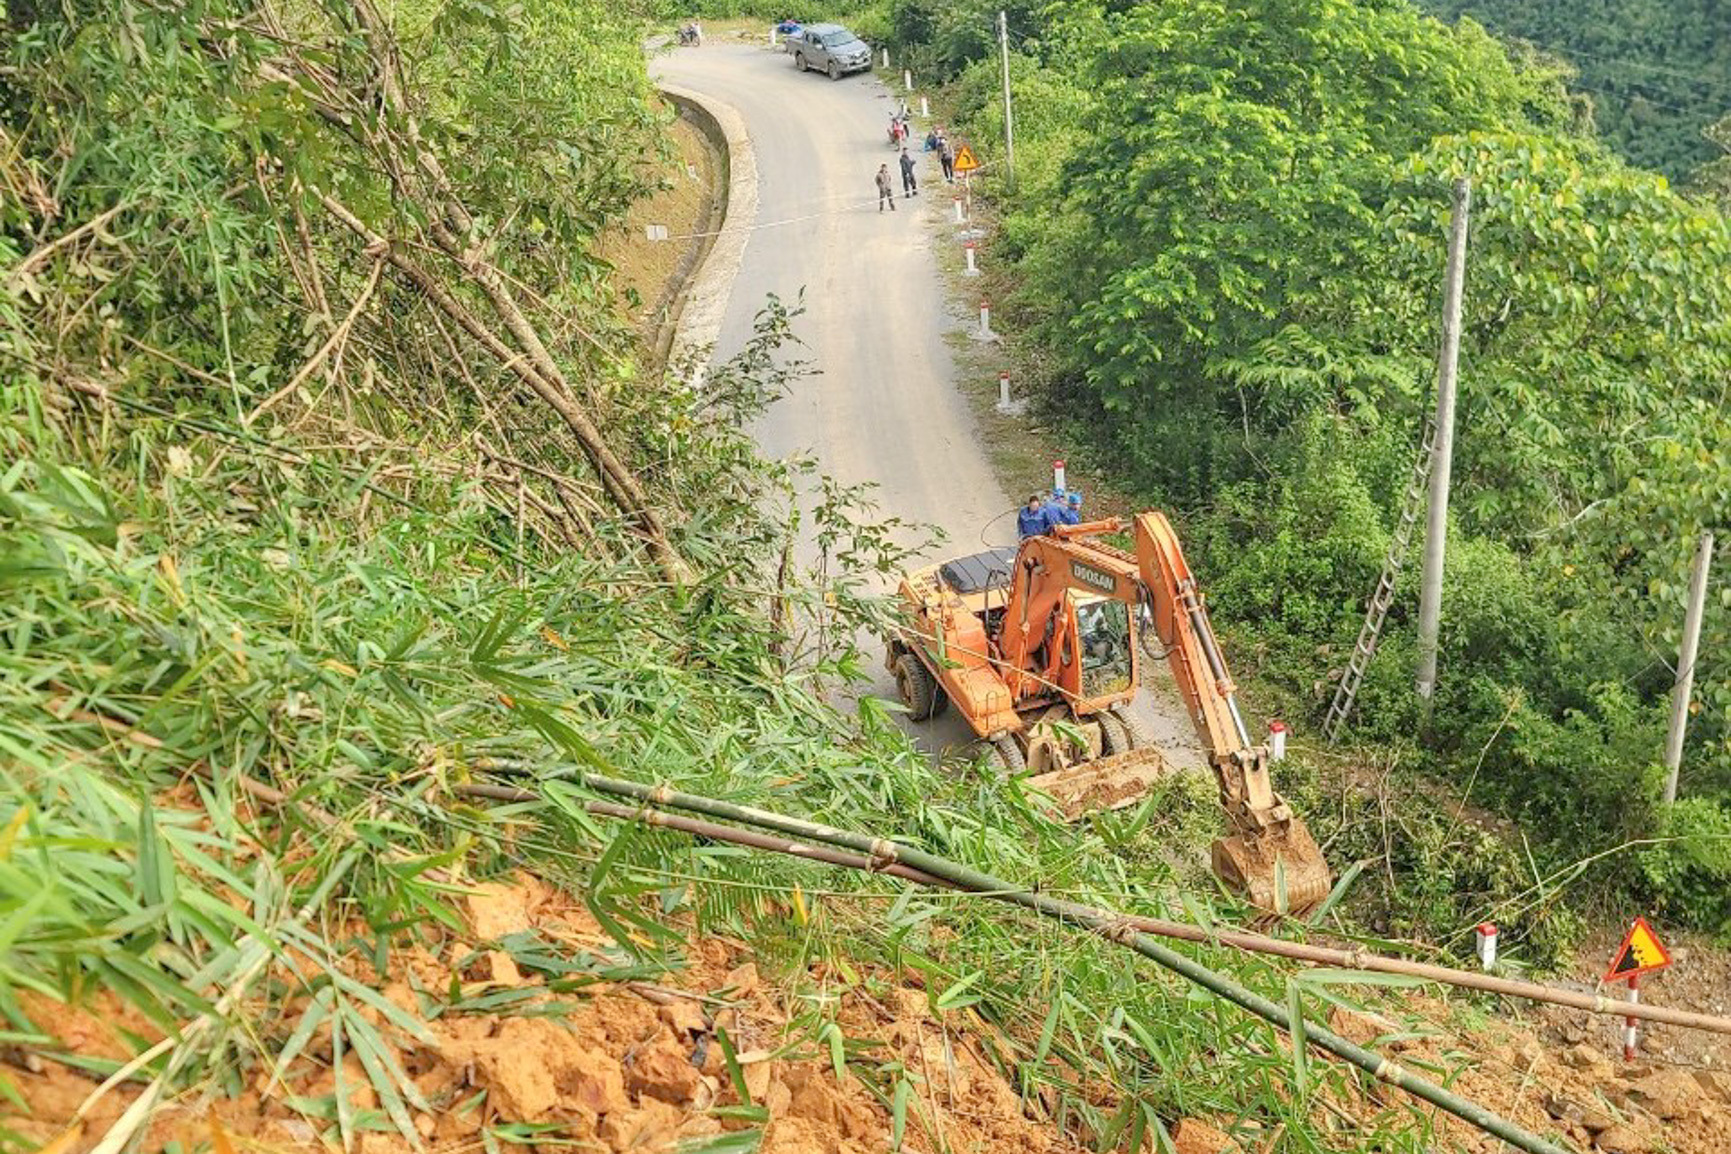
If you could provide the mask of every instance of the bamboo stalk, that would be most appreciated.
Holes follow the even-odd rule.
[[[792,836],[863,852],[881,870],[901,863],[964,890],[982,894],[1088,930],[1125,947],[1285,1031],[1290,1028],[1287,1009],[1155,941],[1121,916],[1037,893],[952,861],[889,841],[702,797],[586,774],[585,784],[601,792],[633,798],[646,805],[662,805],[746,823]],[[1487,1109],[1405,1069],[1398,1064],[1319,1025],[1306,1026],[1307,1041],[1385,1082],[1397,1087],[1530,1154],[1566,1154],[1563,1148],[1527,1131]]]
[[[1433,982],[1571,1008],[1605,1016],[1630,1017],[1685,1028],[1731,1035],[1731,1018],[1644,1003],[1631,1004],[1625,1001],[1532,982],[1367,952],[1293,942],[1240,930],[1213,928],[1092,908],[1090,912],[1118,920],[1141,932],[1204,944],[1223,945],[1249,952],[1274,955],[1317,964],[1410,976]],[[826,840],[820,832],[828,828],[745,807],[730,807],[778,822],[769,828],[818,840]],[[645,797],[654,792],[650,787],[584,774],[582,784],[603,792],[623,793],[612,786],[630,786],[628,796]],[[746,816],[733,820],[755,821]]]
[[[679,831],[828,864],[869,871],[874,868],[872,858],[823,846],[817,846],[663,812],[658,810],[593,801],[585,803],[585,811],[596,815],[636,821]],[[541,794],[516,788],[478,783],[455,786],[454,793],[464,796],[511,802],[530,802],[544,800]],[[904,865],[891,864],[880,871],[916,883],[952,888],[941,879]]]

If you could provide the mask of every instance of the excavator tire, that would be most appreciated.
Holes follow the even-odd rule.
[[[1018,776],[1026,772],[1026,762],[1023,754],[1013,737],[1007,735],[988,742],[987,746],[991,763],[1006,776]]]
[[[1130,752],[1139,747],[1126,721],[1114,713],[1107,711],[1095,715],[1101,731],[1102,757]]]
[[[905,652],[895,663],[894,673],[899,695],[913,720],[924,721],[936,715],[943,708],[939,703],[941,691],[931,673],[917,656]]]

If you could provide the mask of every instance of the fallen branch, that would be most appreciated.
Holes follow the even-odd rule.
[[[319,197],[329,213],[362,240],[370,251],[380,252],[437,307],[530,388],[561,417],[582,448],[615,505],[634,520],[663,578],[674,584],[684,583],[688,575],[684,562],[674,550],[661,523],[631,471],[614,454],[600,432],[576,404],[561,376],[546,377],[538,360],[510,348],[501,337],[491,331],[440,282],[398,247],[388,242],[333,196],[325,192]],[[481,263],[468,266],[472,276]]]
[[[347,314],[336,326],[326,340],[285,385],[263,401],[250,413],[242,419],[242,427],[249,427],[264,413],[285,398],[293,394],[302,384],[344,340],[376,288],[385,263],[380,257],[375,257],[366,282]]]
[[[3,287],[10,290],[49,261],[55,253],[100,229],[130,205],[123,201],[106,210],[58,238],[35,249],[7,274]]]

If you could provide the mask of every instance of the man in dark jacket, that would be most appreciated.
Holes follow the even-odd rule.
[[[946,138],[940,138],[939,155],[941,165],[946,183],[954,182],[954,165],[955,153],[951,142]]]
[[[910,197],[917,194],[917,182],[915,173],[916,167],[915,162],[906,147],[902,147],[899,161],[904,192],[904,197]]]
[[[892,179],[887,164],[881,164],[875,178],[878,195],[878,212],[883,212],[886,201],[893,212],[896,208],[894,203]]]

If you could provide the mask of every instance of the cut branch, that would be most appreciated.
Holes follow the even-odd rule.
[[[323,193],[320,198],[329,213],[362,240],[370,251],[379,253],[426,295],[433,304],[520,379],[560,416],[584,451],[612,501],[633,520],[663,578],[677,584],[687,580],[687,570],[634,474],[612,451],[599,430],[576,403],[564,377],[487,262],[472,256],[463,266],[488,297],[512,333],[531,351],[529,356],[515,350],[476,317],[448,288],[395,244],[385,240],[331,194]]]

